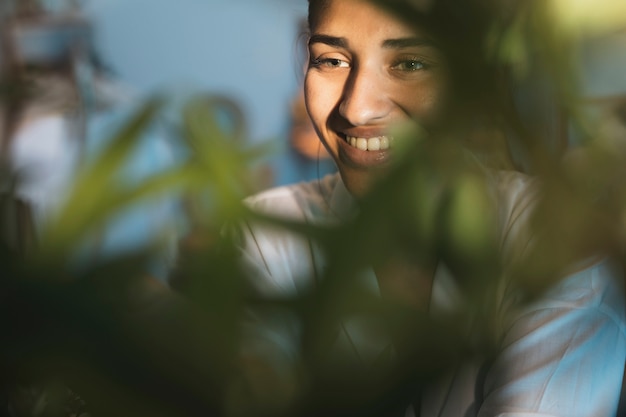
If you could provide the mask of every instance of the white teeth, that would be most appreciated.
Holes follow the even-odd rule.
[[[382,136],[369,138],[359,138],[350,136],[346,136],[346,140],[351,146],[364,151],[372,151],[385,150],[389,148],[391,143],[393,139],[386,136]]]
[[[389,148],[390,146],[390,141],[388,137],[384,136],[383,135],[380,139],[380,149],[384,150]]]

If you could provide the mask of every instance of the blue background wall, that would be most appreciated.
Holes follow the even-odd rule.
[[[299,22],[306,14],[307,0],[86,0],[82,3],[84,12],[93,19],[96,32],[96,43],[103,58],[116,72],[120,80],[140,95],[165,90],[177,93],[199,91],[226,93],[241,104],[248,120],[250,141],[254,142],[279,137],[284,134],[288,113],[289,101],[297,88],[301,71],[296,62],[296,42]]]

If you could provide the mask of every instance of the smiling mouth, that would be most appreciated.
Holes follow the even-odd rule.
[[[385,150],[389,149],[392,145],[393,141],[393,137],[387,136],[381,136],[366,138],[350,136],[345,136],[345,141],[351,146],[360,150],[365,151],[378,151]]]

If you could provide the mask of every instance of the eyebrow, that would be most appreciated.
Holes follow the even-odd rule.
[[[320,43],[335,47],[346,48],[348,47],[348,43],[346,39],[341,37],[337,37],[328,35],[318,34],[312,34],[309,40],[309,45],[316,43]]]
[[[383,41],[382,47],[386,49],[400,49],[419,46],[436,47],[435,43],[430,39],[423,37],[408,37],[406,38],[388,39]],[[309,45],[317,43],[321,43],[330,46],[344,48],[348,48],[348,42],[346,38],[320,34],[312,34],[309,40]]]
[[[432,47],[436,47],[435,43],[431,40],[427,38],[423,37],[409,37],[407,38],[389,39],[385,40],[382,44],[383,48],[390,49],[401,49],[405,48],[423,46]]]

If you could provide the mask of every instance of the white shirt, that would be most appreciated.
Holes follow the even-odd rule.
[[[420,417],[496,416],[509,417],[536,416],[588,417],[614,416],[620,394],[626,351],[624,300],[621,274],[606,259],[561,280],[537,301],[509,311],[502,319],[497,355],[491,363],[465,363],[422,393]],[[254,276],[253,285],[264,296],[293,296],[310,288],[324,273],[324,260],[320,249],[310,240],[279,228],[258,224],[248,224],[244,233],[243,258]],[[246,200],[252,208],[273,215],[312,224],[331,224],[345,218],[353,211],[354,203],[337,173],[316,181],[269,190]],[[518,173],[499,173],[494,176],[493,187],[497,199],[498,222],[501,229],[503,253],[509,262],[521,255],[517,245],[528,243],[526,223],[534,197],[530,179]],[[298,320],[286,313],[263,318],[265,327],[256,330],[264,350],[280,361],[297,363]],[[453,310],[463,303],[463,294],[444,268],[438,267],[431,296],[431,314]],[[358,348],[360,358],[374,358],[386,345],[386,341],[370,337],[356,323],[345,323],[338,339],[347,338]],[[365,271],[363,284],[376,293],[377,287],[374,271]],[[517,306],[508,299],[502,299],[502,307]],[[410,407],[406,416],[415,415]]]

